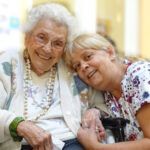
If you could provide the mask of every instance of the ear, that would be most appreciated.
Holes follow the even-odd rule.
[[[112,60],[112,61],[116,59],[116,53],[114,48],[112,48],[114,47],[110,45],[107,49],[107,53],[109,54],[110,60]]]

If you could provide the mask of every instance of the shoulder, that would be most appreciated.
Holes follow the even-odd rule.
[[[134,63],[133,63],[129,66],[122,82],[122,89],[123,89],[126,100],[130,103],[130,107],[132,104],[132,109],[134,113],[134,114],[146,103],[150,103],[150,62],[146,61],[139,61]]]
[[[1,51],[0,54],[0,63],[7,61],[9,61],[13,58],[18,58],[19,54],[20,56],[22,52],[18,51],[14,51],[16,50],[12,51]]]
[[[130,83],[130,89],[132,84],[133,87],[139,87],[139,85],[142,85],[143,86],[148,83],[149,85],[150,81],[150,62],[146,61],[138,61],[134,63],[133,63],[128,67],[126,72],[122,81],[123,85],[125,85],[126,88]]]
[[[132,63],[127,69],[127,71],[125,75],[128,76],[132,79],[133,79],[138,76],[139,77],[146,76],[150,76],[150,62],[146,61],[139,61]]]
[[[141,72],[148,69],[149,67],[150,69],[150,62],[146,61],[138,61],[133,63],[128,67],[127,72],[128,72],[136,74],[137,72]]]
[[[143,96],[145,95],[145,91],[147,94],[147,92],[150,93],[150,62],[144,61],[137,61],[139,62],[132,63],[128,68],[126,74],[125,74],[123,79],[121,83],[123,91],[127,94],[125,95],[131,95],[139,98],[139,99],[143,99]],[[140,98],[139,97],[140,95]]]
[[[11,74],[12,68],[13,66],[13,68],[17,66],[18,63],[19,65],[21,61],[22,63],[21,57],[22,57],[21,53],[23,52],[15,51],[1,51],[0,54],[0,69],[1,73],[3,73],[10,76]]]

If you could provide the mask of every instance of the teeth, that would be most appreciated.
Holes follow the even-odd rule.
[[[39,54],[39,57],[46,60],[50,59],[50,57],[47,57]]]
[[[93,71],[88,74],[88,78],[92,77],[93,75],[96,71],[97,70]]]

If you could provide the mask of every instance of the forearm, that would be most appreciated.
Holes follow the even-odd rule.
[[[150,148],[150,139],[147,138],[143,138],[145,139],[135,141],[123,142],[116,143],[112,144],[100,144],[100,143],[95,145],[95,148],[92,150],[149,150]]]

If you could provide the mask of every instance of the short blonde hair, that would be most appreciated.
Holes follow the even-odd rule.
[[[106,50],[109,46],[113,47],[111,43],[103,37],[101,35],[97,34],[90,34],[86,33],[88,34],[82,34],[76,37],[71,44],[65,53],[65,59],[67,66],[71,69],[72,69],[71,58],[72,58],[72,54],[78,49],[82,50],[85,49],[101,50]]]

